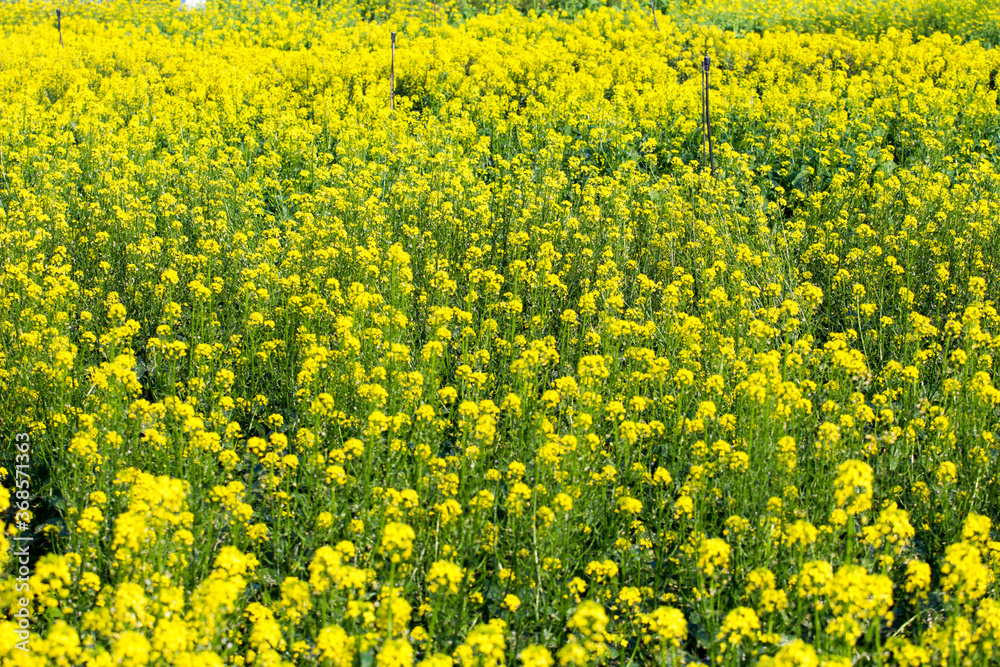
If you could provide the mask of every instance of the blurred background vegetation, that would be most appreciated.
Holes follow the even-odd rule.
[[[218,28],[232,21],[259,22],[260,5],[271,5],[270,10],[285,8],[288,21],[298,22],[302,41],[289,47],[308,47],[331,23],[340,27],[362,22],[381,23],[419,17],[455,24],[478,14],[515,11],[525,15],[551,13],[568,20],[582,13],[603,7],[656,9],[659,25],[674,23],[679,30],[711,26],[737,35],[783,28],[803,32],[835,33],[876,38],[893,28],[907,34],[915,41],[938,32],[950,34],[966,42],[974,40],[992,48],[1000,42],[1000,3],[977,0],[844,0],[836,3],[821,0],[440,0],[264,0],[155,0],[151,2],[103,2],[109,20],[129,21],[158,13],[163,5],[174,5],[203,13],[210,24]],[[51,22],[55,28],[55,8],[62,6],[57,2],[19,3],[25,23]],[[184,29],[190,29],[190,22],[184,22]]]

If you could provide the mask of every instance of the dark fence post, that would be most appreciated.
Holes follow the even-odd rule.
[[[703,106],[702,110],[703,132],[703,167],[705,162],[705,144],[707,144],[707,156],[712,175],[714,176],[714,161],[711,129],[709,99],[709,81],[710,59],[706,54],[703,63],[703,86],[702,90]]]
[[[56,8],[57,21],[57,25],[59,36],[59,40],[60,46],[63,46],[63,39],[61,29],[61,10]]]
[[[394,58],[396,38],[396,32],[391,32],[391,53],[390,76],[390,110],[394,112],[394,89],[395,85],[394,80]]]

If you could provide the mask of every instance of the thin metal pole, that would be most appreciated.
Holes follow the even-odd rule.
[[[59,38],[60,46],[63,46],[63,39],[61,29],[61,10],[56,8],[57,22],[57,26],[59,34]]]
[[[391,32],[391,53],[390,76],[390,110],[394,112],[394,59],[396,39],[396,32]]]
[[[704,118],[708,149],[709,162],[712,176],[714,176],[714,161],[712,139],[710,116],[709,95],[709,80],[710,58],[706,55],[703,62],[704,82]]]

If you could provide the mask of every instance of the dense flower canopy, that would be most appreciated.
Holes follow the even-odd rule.
[[[879,1],[660,5],[655,27],[647,4],[538,13],[467,4],[209,3],[198,9],[167,2],[66,4],[24,3],[0,4],[0,437],[0,665],[526,665],[988,663],[1000,660],[1000,567],[998,466],[1000,295],[999,51],[990,47],[991,6],[939,7],[913,0],[905,17]],[[701,165],[701,70],[709,55],[715,177]],[[26,593],[19,586],[19,537],[33,535]],[[17,648],[20,609],[29,611],[29,653]],[[396,32],[394,110],[389,107],[390,32]]]

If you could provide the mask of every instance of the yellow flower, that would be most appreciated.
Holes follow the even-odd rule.
[[[289,619],[294,625],[308,613],[312,606],[310,598],[309,584],[294,577],[286,577],[281,586],[281,594],[280,607],[284,612],[285,617]]]
[[[800,639],[796,639],[780,647],[774,656],[763,656],[758,663],[759,667],[819,667],[819,658],[813,646]]]
[[[787,595],[785,591],[776,588],[774,573],[766,568],[758,568],[748,573],[746,591],[747,595],[758,593],[760,602],[758,606],[761,612],[770,613],[786,609],[788,605]]]
[[[353,663],[354,658],[355,644],[341,626],[333,625],[322,628],[319,633],[316,640],[316,647],[323,660],[327,660],[335,667],[350,667]]]
[[[503,599],[502,606],[507,609],[511,612],[515,612],[521,607],[521,602],[519,598],[515,595],[511,594],[507,594]]]
[[[609,619],[602,606],[595,602],[589,600],[580,603],[567,623],[567,628],[577,632],[587,638],[603,640]]]
[[[633,516],[640,514],[643,506],[641,501],[630,496],[624,496],[618,499],[616,511]]]
[[[115,663],[124,667],[139,667],[149,664],[151,645],[147,638],[138,632],[130,630],[122,633],[114,643],[112,650],[112,656]]]
[[[989,517],[970,512],[963,525],[962,534],[962,539],[969,543],[981,546],[985,545],[989,541],[991,526],[991,521]]]
[[[819,531],[814,525],[807,521],[803,520],[797,520],[785,528],[783,539],[786,545],[791,546],[799,545],[806,547],[814,543],[818,537]]]
[[[182,618],[176,617],[158,619],[153,634],[152,647],[156,652],[168,658],[191,650],[196,635],[190,624]]]
[[[852,516],[868,510],[871,506],[872,494],[873,473],[871,467],[862,461],[854,460],[847,460],[838,467],[838,472],[835,482],[835,497],[837,506],[844,509],[848,515]]]
[[[904,586],[904,590],[919,599],[925,599],[930,588],[931,580],[931,569],[929,565],[919,560],[909,560],[906,565],[906,578]]]
[[[866,629],[868,625],[877,619],[889,616],[893,604],[891,580],[886,576],[878,574],[869,574],[863,567],[849,564],[839,567],[830,585],[828,594],[830,611],[836,617],[826,626],[826,632],[832,635],[842,637],[850,646],[854,645]]]
[[[454,499],[449,499],[435,505],[434,508],[439,514],[441,518],[441,526],[447,525],[463,514],[462,506]]]
[[[896,662],[902,667],[921,667],[930,663],[931,659],[930,653],[923,647],[913,644],[904,637],[898,636],[890,637],[886,644],[886,649],[892,652]]]
[[[728,612],[717,634],[717,639],[720,643],[720,649],[724,652],[732,648],[739,647],[758,640],[760,628],[760,621],[755,611],[748,607],[738,607]]]
[[[569,640],[557,653],[560,667],[583,667],[591,663],[591,656],[586,648],[577,640],[575,636],[571,636]],[[598,658],[601,656],[592,656]]]
[[[731,548],[724,540],[717,538],[706,538],[701,541],[698,547],[698,559],[697,563],[700,570],[708,577],[714,576],[716,572],[727,573],[728,569],[731,552]]]
[[[412,617],[412,607],[402,594],[401,590],[396,587],[385,587],[380,591],[379,600],[379,605],[376,612],[376,620],[378,627],[390,636],[395,636],[404,633]]]
[[[269,540],[269,529],[265,523],[257,523],[248,527],[247,532],[247,536],[251,542],[258,543]]]
[[[398,563],[407,560],[411,557],[415,535],[414,529],[405,523],[389,522],[383,529],[381,541],[381,552],[389,558],[391,562]]]
[[[593,561],[588,564],[584,572],[593,577],[598,583],[612,579],[618,575],[619,569],[617,565],[610,560],[603,561]]]
[[[680,495],[674,504],[674,517],[677,518],[685,517],[689,520],[693,517],[694,505],[693,499],[688,495]]]
[[[796,583],[799,593],[803,595],[813,597],[825,595],[829,592],[829,587],[833,579],[833,570],[829,562],[823,561],[811,561],[804,564],[796,579]]]
[[[688,627],[686,619],[681,611],[672,607],[661,606],[648,614],[641,615],[641,619],[647,627],[648,631],[657,637],[664,644],[678,648],[688,635]]]
[[[553,667],[555,663],[553,658],[548,649],[543,646],[537,645],[530,645],[521,651],[518,656],[523,667]]]
[[[54,622],[45,640],[47,647],[47,656],[50,662],[61,667],[77,664],[83,652],[77,630],[69,625],[61,619]],[[0,649],[0,656],[2,656],[4,649]],[[6,636],[14,636],[13,631]]]
[[[488,623],[481,623],[477,625],[470,631],[465,640],[455,651],[458,662],[465,667],[471,667],[481,665],[485,667],[498,667],[505,664],[506,644],[505,636],[507,627],[503,620],[494,618]]]
[[[961,604],[970,604],[985,595],[990,579],[990,572],[982,563],[980,550],[972,544],[963,542],[950,545],[945,550],[944,561],[941,566],[941,586],[945,593],[957,596]]]
[[[952,461],[944,461],[939,466],[936,474],[938,483],[943,486],[951,485],[957,483],[957,467]]]
[[[102,524],[104,519],[103,515],[100,509],[96,507],[89,507],[84,509],[77,521],[76,532],[92,535],[96,535]]]
[[[907,512],[898,508],[897,504],[894,502],[880,512],[879,517],[873,525],[864,528],[863,533],[865,542],[874,548],[881,548],[883,544],[892,545],[893,551],[898,552],[914,537],[915,531],[909,521],[909,516]]]
[[[379,667],[411,667],[413,659],[413,651],[412,647],[406,639],[391,639],[386,641],[382,648],[376,656],[376,665]]]

